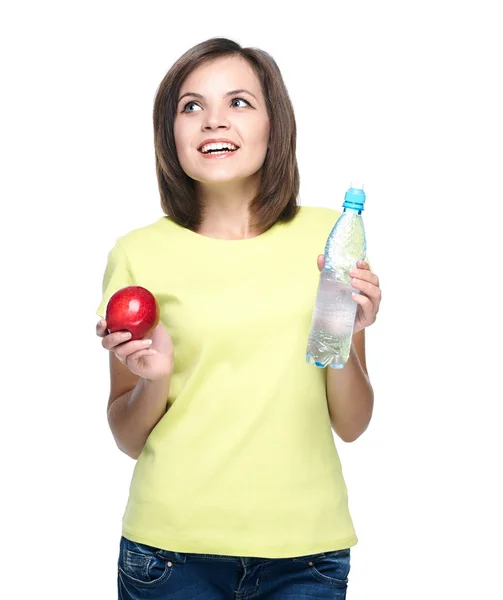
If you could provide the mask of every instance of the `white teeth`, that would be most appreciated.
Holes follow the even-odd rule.
[[[201,148],[200,152],[205,153],[206,153],[210,150],[223,150],[221,149],[237,150],[237,147],[232,144],[223,142],[225,143],[213,143],[207,144]]]

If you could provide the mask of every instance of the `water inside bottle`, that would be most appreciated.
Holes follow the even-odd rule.
[[[333,368],[343,368],[349,356],[356,312],[357,304],[353,299],[351,293],[359,291],[352,287],[350,283],[337,279],[336,274],[330,270],[325,270],[321,273],[316,303],[313,313],[312,323],[308,343],[307,362],[320,367],[329,366]]]

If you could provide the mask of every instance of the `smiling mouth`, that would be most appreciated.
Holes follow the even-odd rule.
[[[204,155],[219,154],[231,154],[240,149],[238,148],[234,150],[227,149],[217,150],[210,150],[206,152],[202,152],[200,149],[197,151]]]

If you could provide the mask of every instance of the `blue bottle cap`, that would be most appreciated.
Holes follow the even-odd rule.
[[[355,183],[355,187],[350,187],[346,193],[343,205],[344,208],[349,208],[362,211],[364,210],[364,205],[366,197],[365,193],[363,189],[363,184],[358,184],[357,188]]]

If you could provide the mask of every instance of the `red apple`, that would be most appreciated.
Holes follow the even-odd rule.
[[[122,330],[128,330],[132,335],[131,341],[141,339],[151,332],[158,324],[160,316],[160,312],[159,305],[156,298],[150,291],[143,287],[139,286],[127,286],[116,291],[110,298],[107,304],[105,318],[107,322],[108,333],[113,333]]]

